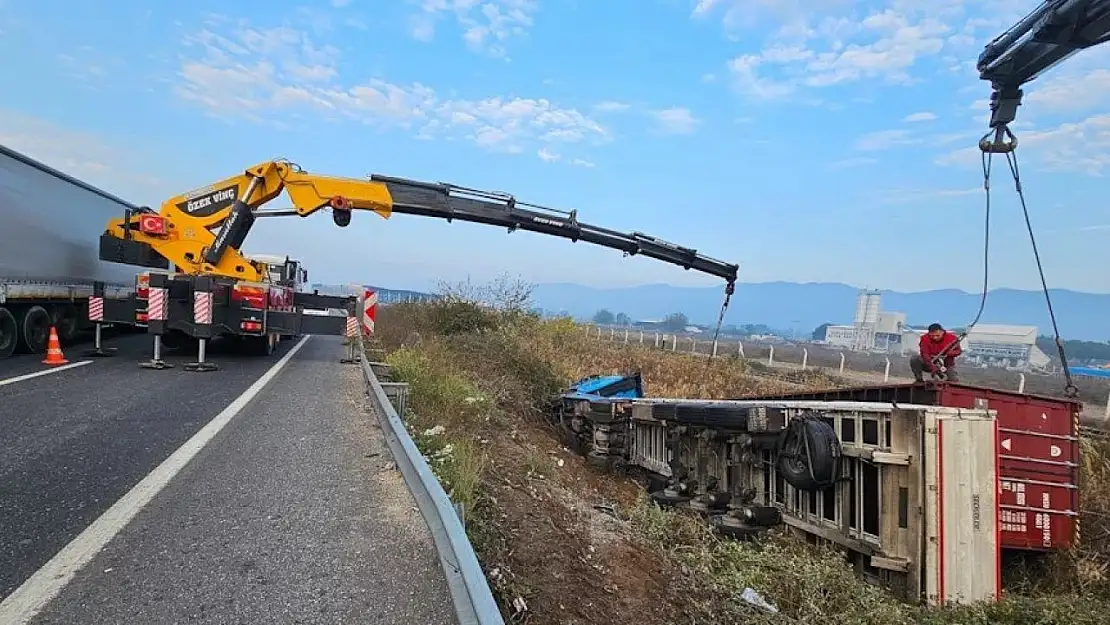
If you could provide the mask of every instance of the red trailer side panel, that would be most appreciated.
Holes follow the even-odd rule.
[[[1036,550],[1069,548],[1074,543],[1078,510],[1079,445],[1078,440],[1078,407],[1071,407],[1067,401],[949,384],[938,389],[940,406],[973,407],[976,399],[985,399],[990,409],[997,411],[999,427],[999,455],[1002,492],[999,499],[1002,542],[1005,547]]]
[[[1079,500],[1078,483],[1080,466],[1079,443],[1079,415],[1083,405],[1074,401],[954,383],[882,385],[766,396],[760,398],[870,401],[923,404],[963,408],[973,408],[977,399],[985,400],[989,408],[996,411],[999,426],[1000,506],[999,515],[1002,546],[1007,549],[1030,550],[1054,550],[1070,548],[1077,540]]]

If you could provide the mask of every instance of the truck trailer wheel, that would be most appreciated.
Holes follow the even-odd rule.
[[[21,325],[21,336],[24,346],[30,353],[37,354],[45,353],[47,347],[52,319],[47,310],[41,306],[35,305],[27,309],[24,314]]]
[[[72,305],[61,305],[53,308],[53,323],[58,333],[60,341],[67,344],[76,338],[80,328],[79,312],[77,307]]]
[[[0,359],[7,358],[13,354],[18,343],[18,326],[14,315],[6,308],[0,307]]]

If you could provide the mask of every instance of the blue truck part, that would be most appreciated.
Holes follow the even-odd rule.
[[[627,375],[594,375],[583,378],[571,384],[569,388],[564,394],[564,398],[581,398],[586,399],[592,397],[617,398],[628,398],[632,399],[644,397],[642,378],[640,372]]]

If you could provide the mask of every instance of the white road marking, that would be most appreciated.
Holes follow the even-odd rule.
[[[131,520],[139,512],[272,380],[312,336],[306,334],[297,344],[244,392],[106,511],[29,578],[0,604],[0,623],[7,625],[24,625],[37,615],[99,551],[103,549]]]
[[[85,360],[38,371],[28,374],[22,375],[0,380],[0,386],[4,386],[63,371],[90,364],[94,361],[91,360]]]

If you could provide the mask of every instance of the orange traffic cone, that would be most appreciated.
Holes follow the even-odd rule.
[[[51,326],[46,357],[41,363],[52,366],[67,364],[69,361],[65,358],[60,346],[60,342],[54,326]]]

